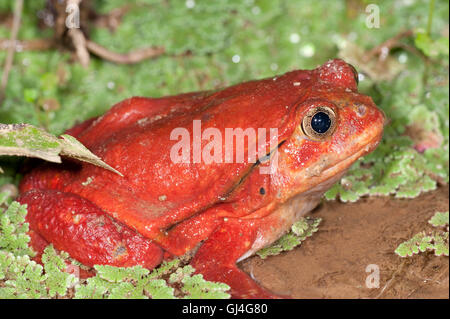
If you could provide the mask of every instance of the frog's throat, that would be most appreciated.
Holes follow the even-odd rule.
[[[266,221],[262,225],[278,225],[275,227],[261,227],[258,231],[256,238],[250,249],[241,256],[238,260],[238,262],[254,254],[261,249],[269,246],[285,234],[290,231],[292,225],[302,217],[313,210],[320,202],[325,191],[327,190],[345,174],[346,170],[345,170],[331,177],[307,191],[298,194],[291,198],[269,214],[262,218]]]

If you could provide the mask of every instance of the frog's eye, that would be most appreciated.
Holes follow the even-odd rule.
[[[302,124],[302,128],[305,134],[309,137],[316,140],[321,140],[330,135],[334,132],[336,120],[336,117],[334,112],[330,107],[321,106],[310,110],[303,119]]]

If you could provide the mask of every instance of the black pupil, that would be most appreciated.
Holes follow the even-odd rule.
[[[312,118],[311,123],[311,127],[315,132],[320,133],[324,133],[330,128],[331,124],[331,120],[328,114],[324,112],[317,112]]]

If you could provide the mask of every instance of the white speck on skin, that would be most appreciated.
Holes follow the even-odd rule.
[[[232,62],[235,63],[239,63],[240,61],[240,56],[236,54],[236,56],[235,54],[232,58]]]
[[[90,184],[93,180],[93,179],[92,177],[88,177],[85,182],[80,183],[84,186],[86,186]]]
[[[289,38],[290,42],[296,44],[294,43],[298,43],[301,39],[300,35],[297,33],[292,33]]]
[[[195,1],[193,0],[187,0],[185,3],[186,7],[190,9],[194,8],[195,6]]]
[[[137,122],[139,126],[144,126],[149,120],[146,116],[145,118],[139,119]]]
[[[75,215],[73,218],[73,222],[76,224],[78,224],[80,222],[81,218],[81,216],[79,215]]]
[[[293,85],[296,86],[300,86],[301,84],[301,82],[293,82]]]

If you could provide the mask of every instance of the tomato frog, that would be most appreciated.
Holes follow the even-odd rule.
[[[342,60],[334,59],[313,70],[297,70],[275,77],[247,82],[214,91],[189,93],[159,98],[132,97],[116,104],[102,116],[88,120],[67,131],[108,164],[120,172],[123,176],[90,164],[65,159],[63,164],[40,164],[26,173],[21,183],[19,202],[29,205],[27,219],[30,226],[31,245],[38,251],[50,243],[88,267],[98,264],[124,267],[138,265],[151,269],[168,259],[183,255],[206,280],[228,283],[233,298],[268,298],[277,297],[237,267],[237,263],[274,242],[289,230],[291,225],[317,205],[325,191],[338,181],[356,160],[375,149],[382,136],[385,117],[370,98],[357,91],[358,74],[354,68]],[[224,139],[228,129],[254,130],[254,138],[244,137],[245,143],[238,148],[238,138],[227,142],[236,147],[226,149],[227,141],[208,149],[214,151],[215,160],[207,162],[194,153],[200,149],[204,154],[210,139],[196,136],[194,121],[200,121],[202,133]],[[188,136],[188,149],[181,149],[185,161],[173,160],[174,148],[181,139],[172,133],[181,128]],[[252,146],[263,156],[255,160],[248,159]],[[276,139],[268,137],[262,129],[277,131]],[[245,154],[236,160],[239,149]]]

